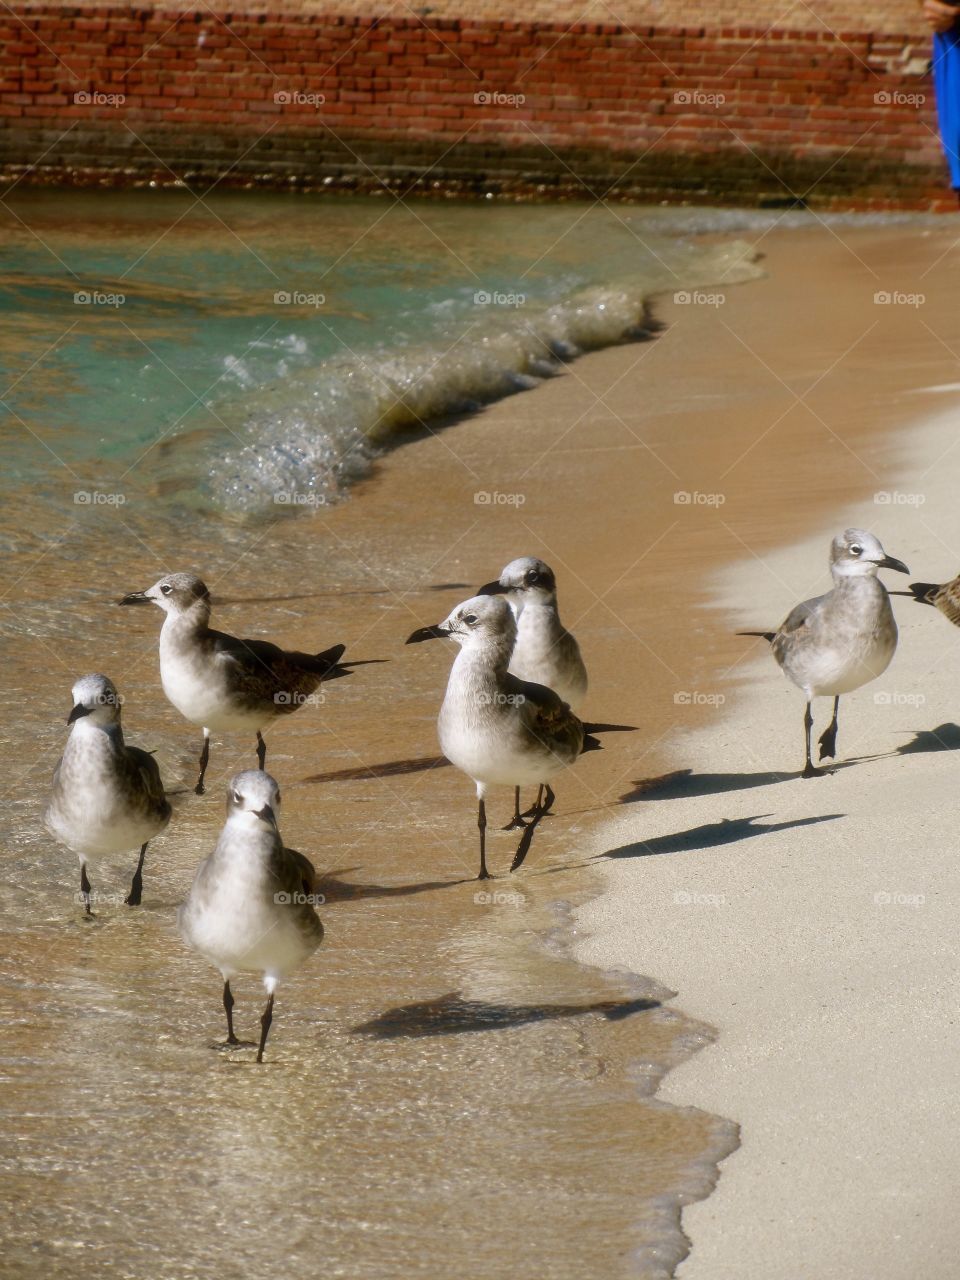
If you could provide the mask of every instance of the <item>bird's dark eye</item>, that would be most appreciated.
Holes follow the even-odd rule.
[[[472,613],[464,616],[463,620],[467,625],[472,626],[476,625],[478,621],[478,616]]]
[[[163,583],[160,588],[162,594],[167,595],[171,594],[173,589],[171,585],[167,583]]]
[[[243,801],[243,799],[240,793],[234,790],[233,795],[233,799],[236,804],[241,805]]]
[[[858,556],[862,554],[863,549],[860,545],[854,544],[849,548],[851,555]]]
[[[539,571],[535,569],[530,569],[525,575],[525,581],[527,585],[535,585],[540,581],[541,577]]]

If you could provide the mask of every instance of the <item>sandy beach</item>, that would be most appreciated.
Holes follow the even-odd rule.
[[[681,1276],[946,1275],[952,1244],[938,1198],[948,1178],[952,926],[950,760],[930,731],[952,723],[950,686],[960,638],[942,617],[902,599],[903,642],[887,682],[844,700],[836,775],[799,782],[801,701],[759,643],[734,637],[737,626],[773,627],[795,601],[827,587],[826,546],[835,529],[863,522],[923,580],[955,573],[950,424],[904,431],[952,405],[952,228],[918,223],[749,230],[741,230],[767,274],[743,286],[718,282],[655,300],[660,335],[574,360],[550,380],[392,450],[344,503],[310,517],[216,527],[201,548],[189,519],[156,526],[155,505],[138,497],[119,511],[77,510],[71,492],[116,483],[82,464],[45,531],[8,512],[2,531],[15,551],[7,600],[11,644],[1,765],[17,780],[8,810],[7,948],[0,960],[0,1015],[17,1028],[8,1104],[19,1119],[19,1149],[2,1171],[9,1202],[29,1206],[8,1228],[11,1273],[74,1278],[81,1255],[90,1274],[221,1275],[222,1189],[242,1200],[255,1165],[260,1211],[239,1221],[230,1242],[238,1273],[271,1272],[277,1229],[288,1233],[290,1277],[315,1275],[318,1221],[331,1275],[390,1277],[518,1274],[665,1280],[693,1247]],[[321,707],[270,729],[267,765],[284,786],[284,838],[313,857],[324,878],[326,942],[316,961],[285,985],[265,1090],[251,1063],[210,1054],[220,1020],[216,977],[176,942],[173,912],[220,828],[225,781],[254,762],[251,742],[215,740],[205,799],[191,796],[199,737],[165,702],[155,673],[158,618],[112,605],[173,567],[202,569],[216,599],[215,625],[306,649],[343,641],[350,655],[389,659],[335,685]],[[470,782],[437,762],[435,719],[452,655],[446,646],[402,644],[522,553],[541,554],[558,573],[564,619],[581,641],[592,679],[584,715],[636,725],[558,779],[556,816],[543,824],[521,874],[507,878],[516,836],[491,830],[488,853],[502,897],[477,898],[476,807]],[[180,791],[171,831],[151,847],[140,916],[106,906],[88,929],[76,909],[76,864],[38,826],[73,678],[98,666],[118,681],[130,740],[154,748],[169,789]],[[113,894],[129,872],[121,865],[97,868],[94,887]],[[122,1200],[103,1205],[103,1169],[126,1187]],[[510,813],[506,790],[489,808],[495,826]],[[251,981],[240,1006],[248,1022],[260,995]]]
[[[643,970],[677,991],[677,1005],[717,1027],[717,1041],[669,1076],[660,1097],[725,1115],[740,1124],[741,1148],[724,1163],[716,1192],[682,1214],[693,1251],[677,1272],[684,1280],[824,1276],[853,1280],[952,1274],[960,1240],[947,1195],[957,1165],[952,1133],[956,1071],[956,914],[960,880],[955,864],[958,632],[933,610],[894,600],[902,640],[885,677],[842,701],[838,766],[822,779],[802,780],[802,696],[779,672],[764,641],[735,638],[737,628],[774,628],[796,602],[830,588],[826,554],[832,534],[850,525],[869,528],[910,567],[912,580],[943,581],[955,575],[960,559],[960,521],[956,506],[958,365],[948,283],[956,268],[949,234],[828,241],[825,234],[811,241],[810,254],[786,262],[772,245],[768,282],[736,294],[721,318],[768,372],[746,375],[744,411],[756,430],[750,470],[758,487],[747,506],[729,491],[734,472],[716,469],[700,480],[703,491],[725,494],[704,541],[738,550],[736,564],[707,576],[702,595],[686,576],[672,584],[672,605],[701,640],[699,667],[678,670],[704,713],[700,727],[685,731],[681,711],[660,744],[673,770],[659,782],[638,776],[594,849],[605,870],[606,893],[579,913],[582,959]],[[814,393],[778,422],[755,403],[762,377]],[[912,303],[872,303],[874,289],[919,295]],[[826,724],[828,703],[815,707],[817,735]],[[817,306],[807,290],[831,281]],[[887,572],[890,589],[904,589],[908,580]],[[897,432],[871,436],[870,424]]]

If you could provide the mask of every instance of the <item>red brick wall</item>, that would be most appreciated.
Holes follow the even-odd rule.
[[[338,17],[302,11],[223,12],[36,5],[0,16],[0,161],[8,178],[94,180],[110,173],[145,182],[223,176],[227,182],[430,189],[438,183],[471,190],[547,190],[572,195],[668,196],[785,201],[925,204],[944,186],[924,35],[747,28],[691,28],[456,19]]]

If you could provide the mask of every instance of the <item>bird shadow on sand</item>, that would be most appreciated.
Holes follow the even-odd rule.
[[[327,903],[332,903],[373,898],[401,897],[471,883],[473,878],[461,878],[450,880],[419,882],[407,884],[387,885],[351,882],[338,878],[358,868],[342,868],[321,875],[317,878],[316,887]]]
[[[332,771],[323,772],[300,779],[298,785],[330,782],[359,780],[406,775],[450,766],[448,761],[443,755],[418,758],[410,758],[368,765],[354,766]]]
[[[620,1020],[637,1013],[661,1007],[661,1001],[647,999],[597,1001],[586,1004],[555,1004],[515,1005],[492,1003],[465,999],[456,991],[437,998],[388,1010],[375,1018],[352,1028],[352,1033],[387,1039],[502,1030],[522,1025],[599,1013],[609,1020]]]
[[[690,798],[769,786],[801,778],[801,772],[711,773],[697,773],[692,769],[680,769],[657,777],[633,781],[632,789],[619,797],[618,803],[625,804],[651,800]],[[852,759],[820,766],[826,776],[853,766],[860,761]]]
[[[684,831],[635,842],[603,853],[598,859],[619,859],[687,852],[735,843],[748,838],[831,821],[843,817],[839,812],[779,822],[761,826],[753,826],[759,819],[774,815],[763,814],[737,819],[723,819],[718,822],[704,824]]]
[[[899,747],[890,755],[900,755],[960,750],[960,726],[950,721],[929,730],[916,730],[912,739]]]

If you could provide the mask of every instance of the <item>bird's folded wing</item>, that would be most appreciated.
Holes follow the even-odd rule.
[[[304,894],[314,894],[317,882],[317,876],[314,866],[307,857],[299,852],[285,846],[283,852],[292,863],[300,877],[300,886]]]
[[[507,695],[517,697],[523,718],[532,731],[541,739],[548,739],[567,734],[576,729],[582,734],[582,725],[570,708],[556,692],[545,686],[507,676]]]
[[[165,800],[165,792],[158,765],[152,754],[136,747],[127,747],[127,755],[140,777],[142,781],[145,792],[151,800],[161,806]]]
[[[284,660],[284,650],[267,640],[239,638],[211,630],[207,635],[212,641],[215,655],[224,660],[232,662],[243,668],[263,673],[265,669],[275,674],[278,667]]]

